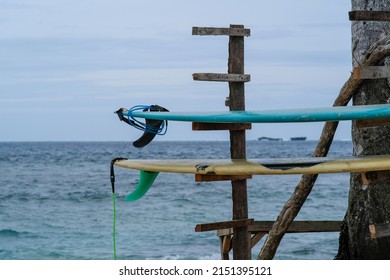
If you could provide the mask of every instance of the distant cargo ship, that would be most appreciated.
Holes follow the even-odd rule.
[[[304,141],[308,138],[306,137],[291,137],[290,140],[293,141]]]
[[[258,137],[258,141],[280,141],[284,140],[282,138],[278,138],[264,137],[260,137],[259,139]]]

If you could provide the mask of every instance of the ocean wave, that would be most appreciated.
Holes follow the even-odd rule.
[[[112,259],[112,227],[113,217],[109,171],[111,159],[118,155],[133,158],[229,158],[229,142],[208,142],[206,146],[201,142],[154,142],[145,150],[130,149],[130,143],[0,143],[0,166],[2,191],[0,195],[0,238],[3,242],[0,247],[0,259]],[[119,259],[139,260],[144,259],[211,260],[220,259],[218,239],[214,232],[199,234],[193,232],[194,224],[226,220],[231,216],[231,191],[230,182],[195,183],[192,175],[160,174],[154,185],[145,197],[134,203],[125,202],[124,198],[135,186],[139,178],[138,172],[116,167],[117,183],[117,220]],[[256,176],[247,183],[251,216],[272,220],[278,213],[300,178],[287,176]],[[338,233],[318,233],[309,236],[302,234],[294,235],[281,244],[276,257],[280,259],[333,259],[327,252],[338,250]],[[343,186],[341,177],[332,176],[332,180],[323,179],[319,188],[314,190],[302,212],[303,217],[323,219],[343,217],[347,204],[348,190],[337,192],[337,196],[331,195]],[[248,142],[248,156],[274,157],[292,152],[303,155],[313,150],[313,143],[284,143],[277,145],[270,143],[261,143],[261,149],[257,141]],[[333,146],[335,156],[345,154],[351,145],[336,142]],[[136,234],[141,228],[143,235]],[[330,200],[335,206],[329,207]]]
[[[36,238],[39,236],[30,232],[23,231],[19,231],[12,229],[3,229],[1,230],[0,231],[0,238],[4,237],[15,238]]]
[[[17,200],[22,202],[31,201],[29,200],[41,202],[51,199],[50,198],[49,196],[43,196],[39,194],[36,194],[24,192],[20,192],[18,193],[12,193],[4,194],[0,195],[0,200],[3,201]]]
[[[298,249],[292,251],[293,254],[296,255],[300,255],[304,256],[309,255],[314,255],[316,251],[314,248],[310,248],[305,247]]]
[[[20,236],[20,232],[10,229],[3,229],[5,230],[0,230],[0,237],[18,237]]]
[[[155,259],[162,260],[218,260],[221,258],[219,253],[214,253],[212,254],[196,255],[188,255],[172,254],[157,256],[155,257],[157,258],[147,258],[147,260],[157,260]]]
[[[83,192],[72,192],[60,195],[58,198],[76,202],[95,201],[102,201],[106,200],[111,199],[111,196],[109,192],[96,192],[87,191]]]
[[[32,201],[42,203],[46,201],[54,201],[56,200],[80,202],[91,201],[103,201],[111,198],[110,191],[104,192],[98,192],[88,191],[82,192],[67,192],[37,193],[19,192],[4,194],[0,195],[0,200],[3,201],[18,200],[16,201],[25,202]]]

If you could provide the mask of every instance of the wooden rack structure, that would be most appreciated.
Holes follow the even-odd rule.
[[[230,180],[232,185],[233,217],[231,221],[227,221],[197,225],[194,231],[199,232],[216,230],[220,239],[221,259],[229,259],[229,252],[233,248],[233,259],[251,259],[251,250],[272,227],[274,221],[258,221],[248,218],[247,179],[251,179],[251,176],[231,176],[195,175],[195,181],[213,181]],[[197,35],[229,36],[228,74],[214,73],[193,73],[193,79],[199,81],[229,82],[229,95],[226,99],[225,104],[231,111],[238,110],[245,110],[245,83],[250,81],[250,75],[244,73],[244,37],[250,36],[250,29],[246,29],[243,25],[230,25],[230,28],[200,27],[193,27],[192,34]],[[246,159],[246,130],[251,129],[251,124],[246,123],[240,124],[200,123],[192,123],[192,130],[229,130],[230,136],[231,159]],[[293,221],[287,229],[286,233],[315,232],[339,232],[341,227],[341,221]],[[390,79],[390,66],[363,66],[354,68],[352,78],[357,80],[385,78]],[[350,11],[349,16],[350,21],[390,21],[390,11]],[[369,229],[372,239],[390,236],[390,224],[370,224]],[[390,123],[389,119],[378,119],[376,120],[357,120],[357,127],[365,127],[386,125]],[[364,180],[364,172],[361,176]]]
[[[229,252],[233,248],[233,259],[247,260],[251,259],[251,250],[271,228],[273,222],[269,221],[256,221],[248,217],[247,179],[251,179],[251,176],[227,176],[205,175],[195,175],[195,181],[213,181],[230,180],[232,187],[232,199],[233,203],[232,220],[220,222],[204,224],[200,224],[195,227],[195,231],[198,232],[217,230],[220,239],[221,255],[221,259],[229,259]],[[193,73],[193,79],[197,81],[206,81],[229,82],[229,95],[226,99],[225,105],[228,106],[230,111],[241,110],[245,110],[245,83],[250,81],[250,75],[244,73],[244,37],[250,36],[250,29],[244,28],[244,25],[230,25],[230,28],[200,27],[193,27],[192,34],[197,35],[229,36],[229,42],[228,73]],[[251,129],[251,124],[245,123],[241,124],[213,123],[192,123],[192,129],[196,131],[203,130],[229,130],[230,136],[230,150],[232,159],[246,159],[246,130]],[[340,227],[341,221],[296,221],[290,227],[288,232],[321,232],[340,231]]]
[[[251,250],[262,238],[266,234],[272,231],[274,221],[256,221],[248,216],[247,180],[253,176],[241,175],[195,175],[195,181],[231,181],[233,206],[232,213],[232,220],[196,225],[195,231],[200,232],[216,230],[220,239],[221,259],[229,259],[229,252],[233,249],[233,260],[251,260]],[[251,31],[242,25],[230,25],[230,28],[202,27],[193,27],[192,34],[203,36],[229,36],[228,48],[229,52],[227,73],[193,73],[193,79],[197,81],[205,81],[228,82],[229,86],[229,95],[225,101],[225,105],[229,107],[229,111],[240,111],[245,110],[245,83],[250,82],[251,76],[244,71],[244,37],[251,36]],[[246,159],[246,131],[252,128],[251,123],[210,123],[192,122],[193,131],[216,130],[225,130],[230,132],[230,149],[231,159]],[[283,225],[285,232],[295,233],[308,232],[338,232],[341,228],[341,221],[294,221],[283,220]],[[390,66],[365,66],[355,68],[351,79],[361,80],[363,79],[390,78]],[[351,20],[385,20],[390,21],[390,12],[354,11],[349,14]],[[370,224],[369,229],[372,239],[390,236],[390,223],[384,224]],[[360,83],[353,83],[350,87],[344,90],[335,101],[334,106],[346,105],[352,96],[351,92],[358,87]],[[377,119],[379,120],[360,121],[361,126],[373,126],[389,124],[389,119]],[[327,138],[321,142],[327,151],[333,138]],[[337,125],[327,129],[328,133],[336,130]],[[309,195],[311,188],[306,188],[302,193]],[[363,172],[361,180],[367,180]],[[298,212],[301,207],[296,207]],[[298,203],[304,204],[304,200]]]
[[[229,47],[228,70],[228,74],[221,74],[209,73],[205,74],[197,73],[193,74],[194,80],[228,82],[229,84],[229,96],[226,100],[226,105],[229,106],[230,111],[241,110],[245,110],[245,88],[244,83],[250,81],[250,75],[244,74],[244,36],[250,36],[250,29],[246,29],[243,25],[230,25],[230,28],[197,27],[193,27],[192,35],[212,35],[216,36],[221,35],[229,36]],[[196,181],[208,181],[231,180],[232,188],[233,212],[233,220],[231,221],[197,226],[196,231],[212,230],[226,228],[233,228],[233,233],[235,237],[233,244],[233,259],[251,259],[251,243],[248,231],[248,226],[253,224],[254,220],[248,218],[247,180],[252,176],[206,176],[200,175],[195,178]],[[230,150],[232,159],[246,159],[246,130],[251,128],[251,124],[236,124],[200,123],[193,123],[193,130],[229,130],[230,134]]]

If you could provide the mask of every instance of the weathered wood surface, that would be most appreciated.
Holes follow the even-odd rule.
[[[318,175],[304,175],[301,179],[293,193],[280,212],[277,219],[271,229],[257,259],[273,259],[277,249],[284,235],[298,213],[312,189],[316,180]],[[385,58],[390,55],[390,36],[386,36],[374,43],[371,47],[359,60],[359,66],[373,66],[377,65]],[[325,124],[313,155],[317,157],[326,156],[329,150],[338,126],[338,122],[327,122]],[[333,106],[346,106],[353,96],[358,91],[363,80],[356,80],[351,76],[342,87],[338,96],[334,102]]]
[[[287,230],[287,233],[297,233],[320,232],[336,232],[340,231],[342,221],[335,221],[295,221],[291,224]],[[251,239],[251,247],[253,248],[269,231],[271,229],[274,222],[272,221],[255,221],[254,224],[249,226],[248,230],[253,236]],[[233,233],[233,229],[232,228],[228,229],[221,229],[216,232],[220,240],[221,256],[221,260],[228,260],[231,247]]]
[[[250,123],[209,123],[193,122],[192,125],[192,130],[199,131],[206,131],[225,130],[249,130],[252,128],[252,124]]]
[[[286,232],[291,233],[316,232],[336,232],[340,231],[342,221],[332,220],[325,221],[295,221],[291,223]],[[258,233],[259,232],[263,232],[268,233],[271,229],[275,221],[255,221],[254,224],[248,227],[248,231],[252,234]],[[221,229],[217,231],[218,236],[230,235],[234,234],[231,228],[226,229]]]
[[[229,41],[228,74],[216,74],[221,76],[215,76],[215,74],[209,73],[204,74],[196,73],[193,76],[195,80],[223,80],[229,82],[229,100],[228,104],[231,111],[238,110],[245,110],[244,82],[250,79],[250,75],[244,75],[244,36],[250,36],[250,29],[245,29],[243,25],[230,25],[230,28],[198,27],[193,27],[192,35],[229,35]],[[231,180],[232,188],[232,195],[233,207],[232,211],[233,220],[248,220],[247,179]],[[250,236],[247,230],[247,226],[234,228],[235,234],[235,241],[233,244],[233,258],[249,260],[251,256]],[[246,159],[246,142],[245,129],[241,130],[229,130],[230,136],[230,150],[232,159]]]
[[[390,11],[353,11],[349,12],[349,19],[352,21],[390,21]]]
[[[250,179],[253,177],[250,175],[210,175],[196,174],[195,177],[195,182],[205,182],[220,181],[224,181],[243,180]]]
[[[250,75],[244,74],[233,74],[213,73],[195,73],[191,76],[193,76],[193,80],[200,81],[208,81],[227,82],[249,82],[250,80]]]
[[[390,66],[368,66],[364,67],[355,67],[353,73],[354,80],[355,79],[375,79],[390,78]]]
[[[383,224],[371,224],[370,223],[369,228],[371,239],[381,238],[390,236],[390,223],[387,223]]]
[[[230,236],[223,236],[221,237],[220,238],[220,246],[221,260],[229,260],[229,253],[232,247],[232,237]]]
[[[390,125],[390,119],[375,119],[371,120],[360,120],[356,121],[356,127],[360,129],[361,128],[375,127],[378,126]]]
[[[252,248],[257,245],[257,243],[269,232],[258,232],[254,234],[251,238],[251,248]]]
[[[218,222],[214,223],[200,224],[196,225],[195,230],[196,232],[200,232],[217,230],[230,228],[245,227],[250,226],[248,225],[253,225],[254,221],[254,219],[237,219],[237,220]]]
[[[206,27],[193,27],[192,30],[192,35],[201,35],[199,36],[212,35],[216,36],[220,35],[235,36],[250,36],[250,29],[241,28],[241,27],[236,28],[234,27],[226,28]]]
[[[232,188],[233,214],[233,220],[248,218],[248,207],[247,184],[247,180],[231,180]],[[244,37],[234,37],[230,36],[229,42],[228,74],[244,74]],[[234,228],[234,233],[235,239],[232,245],[233,247],[233,260],[251,260],[251,240],[246,226],[238,228]],[[230,143],[231,159],[246,159],[246,135],[245,130],[230,130]],[[245,84],[242,82],[229,82],[229,108],[231,111],[240,110],[245,110]],[[230,28],[244,28],[244,25],[230,25]]]

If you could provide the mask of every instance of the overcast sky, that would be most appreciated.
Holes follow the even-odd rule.
[[[245,73],[251,75],[251,82],[246,84],[247,110],[331,106],[341,87],[348,78],[351,70],[350,27],[348,16],[351,1],[343,0],[216,1],[204,0],[193,1],[173,0],[156,1],[110,0],[0,0],[0,141],[136,140],[141,132],[121,123],[113,112],[121,107],[130,107],[140,104],[158,104],[174,111],[205,111],[228,110],[224,105],[229,85],[222,83],[192,81],[192,72],[213,72],[222,73],[227,71],[227,51],[228,37],[191,36],[192,26],[227,27],[231,24],[242,24],[251,29],[251,36],[245,38]],[[310,139],[318,139],[323,123],[315,124],[274,125],[255,124],[247,136],[248,140],[263,136],[288,138],[294,136],[306,136]],[[158,140],[228,140],[228,132],[192,132],[190,124],[171,122],[166,136],[159,136]],[[336,139],[350,139],[350,123],[341,124]]]

